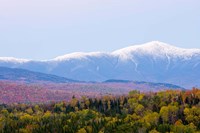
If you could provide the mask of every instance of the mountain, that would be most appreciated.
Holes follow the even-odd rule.
[[[175,84],[187,88],[196,87],[200,86],[200,49],[186,49],[180,48],[164,43],[157,41],[147,43],[140,45],[135,45],[115,51],[111,53],[98,52],[84,53],[79,52],[57,57],[51,60],[39,61],[0,57],[0,66],[15,68],[21,68],[44,73],[52,74],[77,80],[86,81],[104,81],[110,79],[123,80],[142,81],[151,82],[166,83]]]
[[[69,79],[61,77],[60,77],[53,75],[47,74],[36,72],[29,71],[29,70],[13,68],[0,67],[0,80],[17,81],[22,81],[31,83],[36,82],[48,82],[57,83],[61,83],[76,82],[76,81]]]

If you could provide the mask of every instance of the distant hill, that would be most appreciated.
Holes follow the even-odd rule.
[[[127,80],[118,80],[114,79],[110,79],[103,82],[106,83],[128,83],[133,81]]]
[[[120,83],[124,84],[122,83],[127,84],[132,84],[134,88],[135,87],[139,89],[140,88],[142,90],[146,88],[144,87],[151,89],[149,88],[154,88],[155,90],[158,89],[156,90],[167,89],[179,89],[183,90],[186,89],[182,87],[177,85],[166,83],[155,83],[151,82],[137,81],[123,80],[109,79],[111,80],[107,80],[102,83],[110,83],[114,84],[118,83],[119,85]]]
[[[36,72],[31,71],[23,69],[11,68],[4,67],[0,67],[0,80],[18,81],[31,82],[29,83],[38,82],[47,82],[60,83],[77,82],[79,81],[77,81],[73,80],[62,77],[57,76],[53,75],[47,74]]]

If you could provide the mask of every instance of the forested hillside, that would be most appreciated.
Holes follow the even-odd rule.
[[[71,101],[45,104],[26,104],[0,105],[0,132],[5,133],[13,133],[17,132],[28,133],[32,132],[37,133],[43,132],[48,133],[118,133],[126,132],[129,133],[146,133],[144,132],[156,133],[160,132],[163,133],[167,132],[182,133],[191,133],[200,131],[200,90],[195,88],[191,89],[193,90],[187,91],[172,90],[150,93],[141,93],[137,91],[131,91],[128,96],[118,96],[120,97],[105,96],[101,98],[91,98],[83,97],[79,100],[74,96]]]
[[[142,92],[156,92],[158,91],[171,89],[175,90],[179,90],[184,89],[178,86],[169,84],[160,83],[138,82],[132,82],[126,83],[118,82],[96,83],[50,83],[52,82],[45,83],[47,82],[31,83],[17,82],[9,81],[0,81],[0,104],[5,103],[3,104],[20,103],[47,103],[53,101],[67,101],[71,100],[72,96],[77,96],[75,97],[79,99],[83,96],[91,97],[95,98],[100,97],[106,95],[114,95],[112,96],[127,95],[130,91],[134,90],[138,90]]]

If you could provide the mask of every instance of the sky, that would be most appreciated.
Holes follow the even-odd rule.
[[[91,52],[97,51],[110,52],[122,48],[136,44],[140,44],[155,40],[167,43],[184,48],[200,48],[200,0],[118,0],[0,0],[0,57],[11,57],[31,59],[37,60],[50,59],[54,58],[58,56],[74,52]]]

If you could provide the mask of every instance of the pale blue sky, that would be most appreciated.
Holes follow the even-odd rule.
[[[172,44],[180,47],[189,48],[200,48],[200,0],[0,0],[0,56],[10,56],[20,58],[37,59],[50,59],[63,54],[80,51],[84,52],[97,51],[103,51],[108,52],[134,44],[143,43],[156,40]]]

